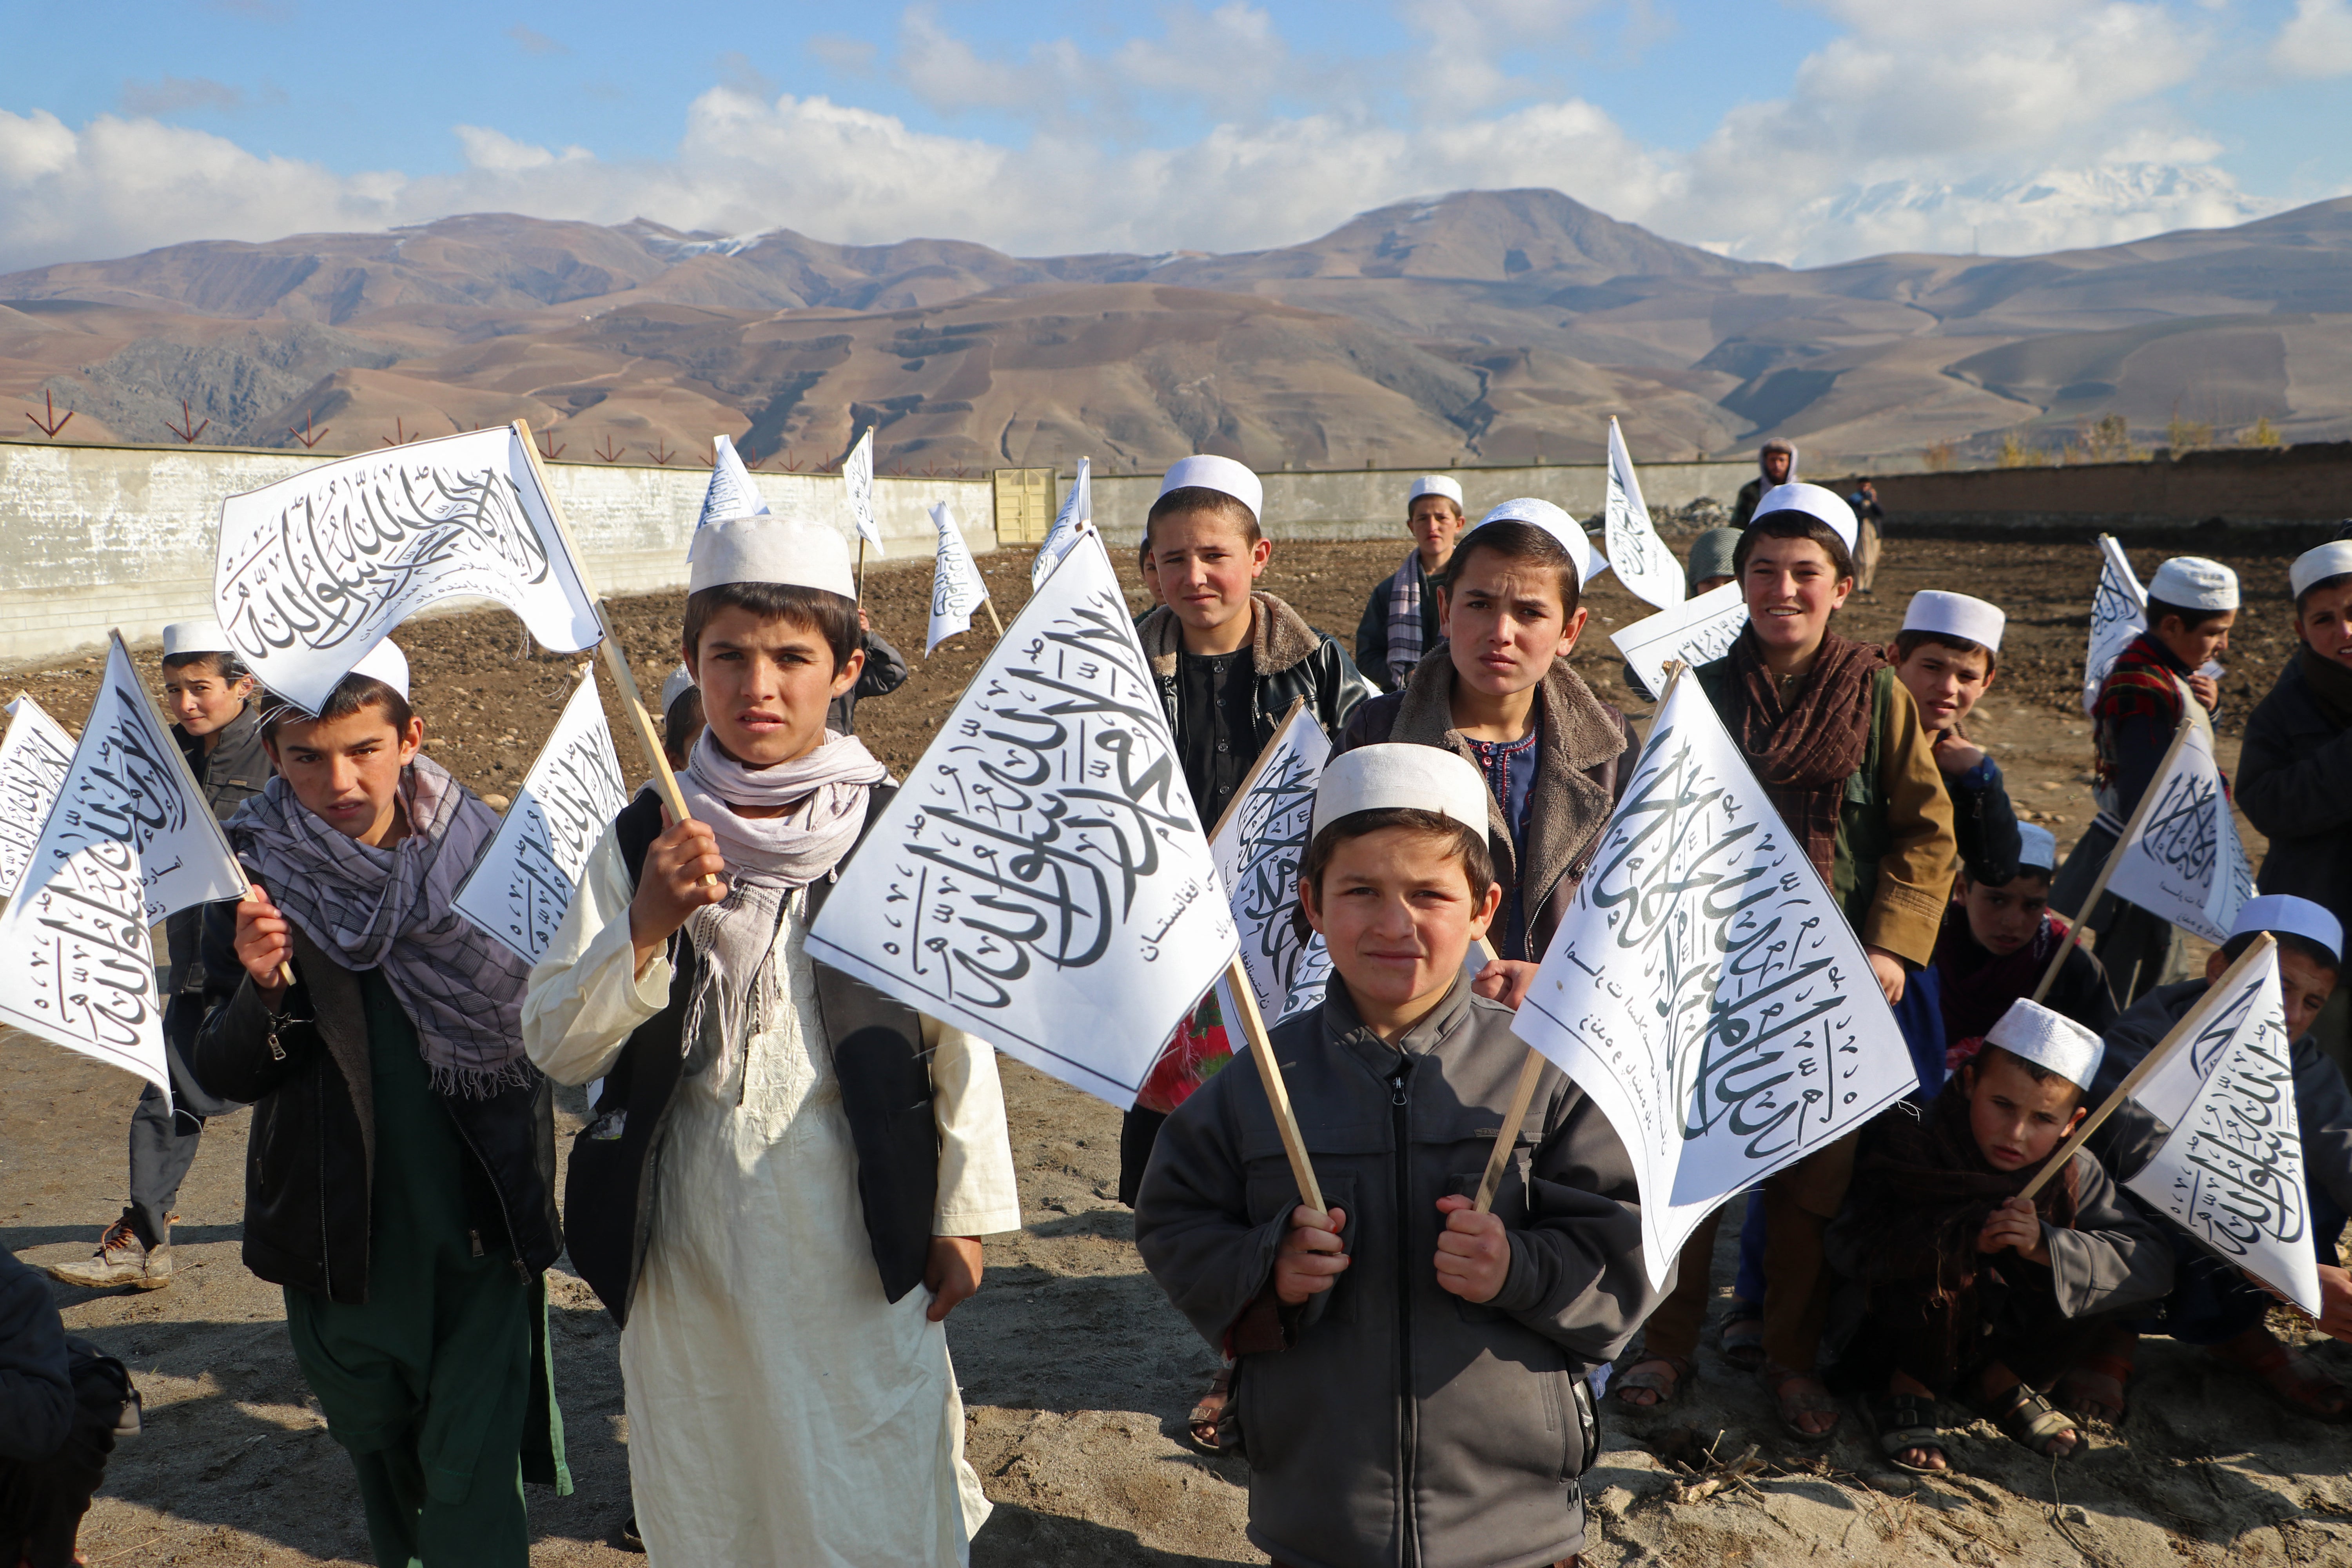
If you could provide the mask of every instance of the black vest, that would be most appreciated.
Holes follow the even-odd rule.
[[[864,1218],[886,1297],[894,1303],[924,1280],[937,1205],[939,1144],[931,1084],[918,1012],[821,962],[814,966],[820,1016],[855,1144]],[[604,1083],[592,1124],[575,1135],[566,1181],[565,1230],[572,1263],[617,1321],[624,1324],[649,1237],[660,1142],[684,1062],[684,1016],[701,968],[696,950],[681,931],[669,940],[674,976],[667,1006],[633,1033]],[[662,821],[659,795],[646,790],[621,812],[614,828],[634,886]],[[859,844],[895,792],[894,784],[871,789]],[[807,916],[813,922],[835,880],[829,876],[809,888]]]

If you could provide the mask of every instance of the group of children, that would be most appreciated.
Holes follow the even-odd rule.
[[[644,1546],[661,1563],[961,1563],[989,1507],[971,1465],[943,1321],[981,1286],[982,1238],[1021,1224],[993,1051],[807,955],[809,925],[896,784],[839,718],[872,654],[845,547],[835,531],[761,515],[699,531],[667,719],[688,821],[642,792],[605,830],[551,947],[529,971],[450,909],[497,818],[424,752],[404,659],[381,643],[314,714],[247,689],[224,647],[205,650],[235,716],[182,715],[194,761],[222,753],[246,724],[269,771],[225,816],[257,895],[205,910],[174,1068],[210,1104],[252,1103],[245,1262],[284,1289],[296,1358],[354,1468],[376,1558],[385,1564],[521,1564],[529,1553],[522,1480],[567,1485],[542,1276],[563,1247],[621,1323],[632,1486]],[[1202,827],[1213,826],[1295,699],[1332,739],[1299,878],[1298,915],[1328,945],[1332,983],[1270,1038],[1327,1207],[1302,1202],[1259,1074],[1196,1053],[1127,1119],[1120,1177],[1145,1265],[1229,1368],[1193,1415],[1196,1441],[1248,1458],[1251,1540],[1290,1568],[1573,1563],[1584,1542],[1580,1479],[1601,1447],[1593,1374],[1647,1336],[1611,1391],[1621,1406],[1668,1405],[1688,1380],[1710,1293],[1713,1219],[1654,1290],[1627,1146],[1577,1085],[1547,1065],[1490,1209],[1472,1202],[1528,1052],[1510,1023],[1628,779],[1635,744],[1629,720],[1570,667],[1600,561],[1575,520],[1541,500],[1507,500],[1466,531],[1459,485],[1433,475],[1408,500],[1415,550],[1368,605],[1356,660],[1258,584],[1271,552],[1257,478],[1232,459],[1196,456],[1168,471],[1142,548],[1156,605],[1138,621]],[[1857,1394],[1890,1463],[1946,1468],[1937,1400],[1973,1402],[2040,1454],[2075,1451],[2083,1418],[2120,1415],[2138,1331],[2210,1345],[2310,1415],[2341,1416],[2345,1393],[2262,1329],[2260,1292],[2118,1192],[2154,1133],[2126,1120],[2029,1202],[2021,1190],[2086,1109],[2202,990],[2126,980],[2078,948],[2042,1005],[2028,998],[2068,929],[2048,908],[2063,877],[2047,831],[2020,823],[1967,717],[1997,676],[2002,613],[1960,594],[1919,594],[1891,647],[1848,640],[1833,622],[1856,583],[1853,510],[1820,486],[1779,481],[1691,552],[1691,587],[1738,583],[1750,619],[1728,654],[1691,672],[1856,932],[1919,1069],[1918,1115],[1892,1115],[1780,1172],[1752,1196],[1724,1350],[1758,1371],[1792,1438],[1822,1441]],[[2300,656],[2250,729],[2242,791],[2276,816],[2275,848],[2232,946],[2278,934],[2331,1331],[2352,1337],[2352,1287],[2332,1248],[2352,1198],[2352,1093],[2310,1025],[2330,1015],[2341,931],[2352,820],[2352,543],[2295,563]],[[2210,705],[2196,668],[2225,645],[2235,582],[2209,562],[2159,570],[2148,625],[2100,699],[2103,807],[2127,816],[2167,674]],[[161,1249],[170,1195],[135,1175],[130,1237],[96,1262],[143,1270]],[[593,1086],[558,1221],[551,1082]],[[1204,1004],[1178,1043],[1219,1028]]]

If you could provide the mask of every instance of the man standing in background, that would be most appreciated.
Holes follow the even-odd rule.
[[[1876,496],[1874,481],[1865,478],[1847,499],[1856,516],[1859,531],[1855,559],[1857,574],[1857,592],[1874,598],[1874,576],[1882,552],[1882,526],[1884,512]]]
[[[1738,491],[1728,527],[1744,531],[1754,515],[1758,503],[1765,492],[1780,485],[1795,481],[1797,449],[1784,438],[1773,437],[1766,441],[1759,451],[1759,476],[1750,480]]]
[[[1372,589],[1357,632],[1355,648],[1357,668],[1383,691],[1398,691],[1423,656],[1441,641],[1437,593],[1465,521],[1462,486],[1450,477],[1432,475],[1416,479],[1408,495],[1408,525],[1417,545],[1397,571]]]

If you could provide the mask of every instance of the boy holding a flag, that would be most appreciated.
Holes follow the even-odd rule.
[[[861,742],[825,728],[826,705],[860,678],[859,625],[847,545],[833,529],[758,516],[705,527],[694,544],[682,650],[702,693],[705,725],[677,781],[692,819],[674,822],[658,795],[639,794],[604,835],[525,1000],[523,1032],[531,1058],[561,1082],[604,1081],[596,1122],[576,1142],[567,1184],[573,1260],[621,1322],[635,1517],[655,1561],[720,1568],[835,1561],[955,1565],[990,1508],[962,1452],[963,1416],[942,1323],[981,1282],[981,1237],[1021,1224],[993,1050],[808,955],[807,934],[839,873],[896,787]]]
[[[497,833],[498,816],[422,752],[423,724],[410,710],[406,658],[383,640],[355,663],[315,717],[280,700],[266,706],[259,727],[278,774],[226,824],[230,842],[254,875],[251,898],[206,910],[204,962],[209,1003],[191,1066],[208,1093],[253,1104],[243,1259],[258,1277],[282,1285],[296,1360],[356,1469],[372,1545],[380,1564],[525,1564],[530,1547],[522,1480],[570,1487],[550,1375],[542,1273],[564,1247],[554,1202],[551,1089],[523,1053],[519,1017],[527,965],[452,910],[451,899]]]
[[[2073,850],[2053,888],[2053,908],[2084,921],[2094,933],[2118,1005],[2126,1007],[2163,980],[2178,940],[2169,921],[2109,893],[2094,910],[2080,906],[2159,770],[2183,712],[2183,689],[2210,713],[2219,712],[2219,684],[2203,668],[2225,651],[2240,603],[2239,581],[2230,568],[2202,557],[2175,557],[2163,563],[2149,582],[2145,629],[2120,654],[2100,687],[2094,709],[2097,816]]]
[[[1212,1346],[1238,1358],[1227,1420],[1250,1464],[1250,1540],[1279,1563],[1377,1568],[1404,1563],[1572,1563],[1584,1542],[1580,1477],[1595,1459],[1599,1436],[1586,1375],[1617,1353],[1656,1299],[1646,1281],[1634,1164],[1616,1133],[1581,1089],[1548,1064],[1490,1213],[1472,1201],[1528,1052],[1506,1007],[1474,994],[1461,972],[1467,948],[1494,921],[1502,898],[1488,861],[1489,792],[1474,765],[1436,747],[1394,743],[1365,746],[1333,758],[1319,782],[1299,884],[1300,914],[1328,942],[1334,974],[1318,1006],[1274,1027],[1270,1037],[1328,1212],[1301,1204],[1261,1075],[1242,1062],[1207,1080],[1163,1128],[1137,1205],[1137,1244],[1154,1277]]]
[[[2277,941],[2276,958],[2290,1054],[2310,1244],[2315,1248],[2325,1312],[2318,1326],[2337,1339],[2352,1339],[2352,1276],[2341,1266],[2336,1246],[2352,1207],[2352,1095],[2336,1067],[2316,1049],[2309,1030],[2339,983],[2344,927],[2326,908],[2298,896],[2271,893],[2251,899],[2242,908],[2228,942],[2210,955],[2203,978],[2155,987],[2105,1031],[2106,1055],[2091,1098],[2101,1100],[2150,1052],[2257,937],[2266,931]],[[2336,1423],[2352,1416],[2352,1393],[2314,1360],[2274,1338],[2263,1321],[2273,1297],[2267,1288],[2209,1253],[2177,1226],[2166,1226],[2178,1261],[2177,1284],[2142,1330],[2168,1333],[2257,1377],[2284,1406],[2318,1420]],[[2122,1328],[2069,1373],[2068,1406],[2104,1420],[2120,1419],[2138,1333]],[[2135,1102],[2126,1102],[2091,1141],[2107,1168],[2127,1181],[2148,1163],[2166,1131]]]
[[[2063,1460],[2080,1447],[2080,1433],[2041,1395],[2097,1329],[2097,1320],[2162,1296],[2172,1279],[2172,1255],[2155,1221],[2126,1198],[2087,1149],[2029,1200],[2021,1191],[2089,1111],[2084,1101],[2104,1052],[2097,1034],[2029,1000],[2020,1000],[1992,1026],[1979,1050],[1917,1121],[1896,1116],[1857,1166],[1852,1195],[1826,1236],[1832,1263],[1849,1282],[1839,1304],[1857,1312],[1835,1374],[1862,1390],[1884,1454],[1896,1468],[1923,1475],[1950,1468],[1936,1420],[1936,1401],[1956,1397],[1985,1410],[2007,1435],[2042,1457]]]
[[[1736,563],[1750,619],[1727,656],[1692,671],[1784,821],[1841,905],[1890,1005],[1903,1000],[1908,973],[1930,963],[1958,858],[1951,805],[1913,699],[1876,647],[1844,640],[1829,625],[1853,589],[1855,520],[1843,500],[1820,486],[1790,483],[1765,492],[1739,544]],[[1840,1411],[1815,1372],[1832,1285],[1822,1235],[1844,1200],[1855,1152],[1849,1135],[1771,1176],[1762,1186],[1765,1231],[1761,1380],[1776,1397],[1785,1432],[1802,1442],[1824,1440],[1834,1429]],[[1688,1373],[1710,1291],[1716,1216],[1695,1229],[1681,1256],[1676,1288],[1648,1326],[1643,1356],[1620,1381],[1634,1404],[1662,1403]]]

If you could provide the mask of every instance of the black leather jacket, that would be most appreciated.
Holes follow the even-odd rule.
[[[1251,757],[1263,751],[1294,700],[1304,698],[1307,710],[1328,734],[1335,735],[1360,702],[1379,693],[1333,637],[1316,630],[1280,599],[1261,593],[1251,595],[1263,612],[1249,646],[1253,656]],[[1181,706],[1177,662],[1177,631],[1172,613],[1161,605],[1145,616],[1139,628],[1171,729],[1181,744],[1188,722]]]
[[[318,950],[298,928],[293,933],[295,984],[275,1019],[234,952],[235,902],[207,905],[203,933],[207,1009],[189,1065],[200,1086],[215,1096],[256,1105],[247,1153],[243,1260],[255,1276],[353,1305],[368,1300],[374,1140],[368,1034],[359,977]],[[481,1246],[509,1248],[520,1273],[532,1278],[552,1264],[564,1247],[556,1204],[551,1085],[537,1074],[531,1088],[509,1087],[487,1099],[439,1095],[473,1158],[465,1177],[469,1210]]]

